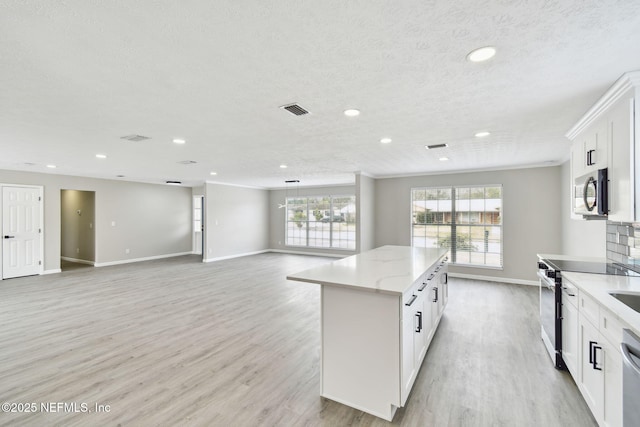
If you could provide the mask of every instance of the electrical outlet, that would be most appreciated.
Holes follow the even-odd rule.
[[[77,255],[78,254],[79,254],[80,251],[78,247],[76,250]]]
[[[128,248],[125,249],[125,254],[130,254],[130,249]]]

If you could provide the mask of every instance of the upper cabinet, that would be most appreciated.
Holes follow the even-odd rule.
[[[575,125],[566,135],[572,141],[571,154],[571,189],[575,192],[575,184],[580,183],[583,176],[594,173],[600,169],[608,168],[608,194],[609,220],[625,222],[636,222],[640,220],[640,206],[636,210],[636,200],[640,205],[640,186],[635,183],[636,177],[640,178],[640,147],[636,150],[635,141],[640,141],[640,136],[635,137],[635,129],[640,130],[640,70],[624,74]],[[571,200],[581,195],[571,194]]]

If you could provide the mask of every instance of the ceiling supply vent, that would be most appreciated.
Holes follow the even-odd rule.
[[[181,181],[173,180],[167,180],[165,183],[168,185],[178,185],[178,186],[182,184],[182,182]]]
[[[299,116],[309,114],[309,111],[303,108],[299,105],[294,103],[294,104],[285,105],[280,107],[281,108],[288,111],[293,114]]]
[[[195,164],[198,162],[191,160],[185,160],[177,162],[178,164],[187,165]]]
[[[121,137],[120,139],[123,139],[136,142],[143,141],[148,139],[152,139],[150,137],[142,136],[143,135],[131,134],[133,135],[129,135]]]
[[[441,144],[427,145],[424,147],[427,149],[435,149],[448,147],[448,144],[444,143],[445,144]]]

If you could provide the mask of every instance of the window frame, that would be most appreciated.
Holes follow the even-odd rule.
[[[410,210],[410,226],[411,246],[415,246],[416,239],[422,236],[415,236],[416,225],[430,225],[448,228],[452,241],[449,248],[450,262],[454,265],[468,267],[488,269],[504,270],[504,186],[501,184],[473,184],[468,185],[429,186],[413,187],[410,190],[411,209]],[[484,264],[471,263],[471,254],[476,251],[460,251],[456,246],[457,227],[468,227],[470,232],[472,227],[499,227],[500,231],[499,240],[499,265],[486,265],[486,258],[488,253],[495,254],[497,252],[479,251],[475,252],[484,254]],[[443,190],[451,191],[451,209],[450,220],[448,223],[444,221],[424,224],[415,222],[416,213],[415,208],[415,191],[423,191],[427,192],[432,191]],[[484,222],[472,222],[474,216],[471,211],[456,211],[457,190],[462,189],[470,189],[469,194],[467,199],[460,200],[491,200],[486,198],[486,189],[494,187],[500,188],[500,208],[499,213],[500,221],[499,225],[488,222],[485,216]],[[482,188],[485,195],[483,199],[475,199],[471,197],[471,189]],[[459,262],[457,258],[460,252],[465,252],[469,253],[469,262]],[[464,212],[466,213],[468,217],[466,223],[462,222],[457,218],[458,214]],[[481,212],[487,213],[487,210],[478,211],[478,215],[474,218],[482,218]],[[442,211],[442,218],[446,217]],[[441,212],[434,212],[436,215]]]
[[[288,247],[346,251],[355,251],[357,246],[357,228],[356,224],[357,202],[355,194],[347,194],[323,195],[298,195],[285,197],[285,231],[284,246]],[[318,200],[324,198],[329,198],[329,205],[328,209],[321,209],[329,211],[329,221],[325,221],[329,225],[328,235],[329,246],[319,246],[310,244],[311,240],[318,241],[318,238],[310,238],[310,223],[325,222],[320,220],[311,221],[309,216],[310,208],[310,200]],[[353,215],[355,221],[334,221],[334,199],[348,198],[353,205],[354,209],[353,214],[346,215]],[[289,212],[290,200],[302,200],[305,199],[305,205],[306,220],[293,220],[289,219]],[[305,226],[304,238],[303,239],[305,244],[298,244],[290,243],[289,228],[289,223],[304,222]],[[342,224],[353,224],[353,239],[334,239],[334,224]],[[333,246],[335,241],[346,241],[348,247]],[[321,237],[320,241],[326,240]]]

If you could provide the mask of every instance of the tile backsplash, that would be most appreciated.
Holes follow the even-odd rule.
[[[606,233],[607,259],[614,262],[629,264],[634,264],[640,266],[640,223],[627,223],[607,221]]]

